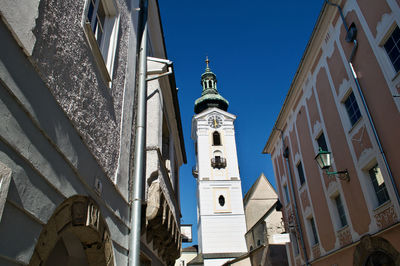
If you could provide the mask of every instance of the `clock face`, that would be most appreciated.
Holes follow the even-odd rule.
[[[213,115],[208,118],[208,122],[209,126],[213,128],[217,128],[221,127],[222,123],[223,122],[221,117],[217,115]]]

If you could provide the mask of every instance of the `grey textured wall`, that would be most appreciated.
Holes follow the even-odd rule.
[[[126,256],[128,244],[129,205],[118,192],[110,180],[99,167],[98,163],[80,138],[75,129],[52,95],[9,32],[4,23],[0,21],[0,70],[0,162],[11,169],[11,180],[6,203],[0,222],[0,265],[19,265],[18,262],[27,263],[31,256],[42,227],[62,201],[75,194],[88,195],[99,203],[103,217],[105,217],[115,245],[115,257],[118,265],[126,265]],[[100,198],[93,190],[95,177],[103,183],[103,191]]]
[[[111,89],[106,85],[94,60],[92,52],[87,42],[82,24],[85,1],[67,0],[60,1],[54,0],[41,0],[39,8],[39,14],[34,31],[37,40],[34,49],[32,57],[45,83],[77,130],[108,176],[112,178],[117,168],[120,139],[121,110],[124,86],[129,34],[130,8],[123,0],[118,2],[118,9],[120,13],[120,22],[112,85]]]

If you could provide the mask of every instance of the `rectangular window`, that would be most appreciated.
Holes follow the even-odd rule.
[[[396,26],[396,27],[386,42],[385,41],[384,47],[395,70],[397,73],[400,69],[400,30],[398,26]]]
[[[361,114],[356,100],[353,92],[351,92],[349,96],[347,98],[344,103],[347,112],[352,126],[361,118]]]
[[[286,184],[284,186],[285,200],[287,205],[290,201],[288,190],[288,188]]]
[[[302,164],[300,161],[299,164],[297,166],[298,176],[299,174],[300,185],[302,185],[305,181],[304,173],[303,169]]]
[[[102,38],[104,31],[104,27],[106,16],[103,4],[101,0],[89,0],[89,7],[87,19],[90,24],[91,24],[91,28],[93,32],[100,48],[101,45]]]
[[[312,244],[314,245],[319,243],[317,232],[314,220],[315,219],[311,218],[309,220],[312,232],[312,238],[313,242]]]
[[[381,171],[377,164],[375,166],[370,169],[369,173],[374,190],[378,201],[379,206],[389,200],[389,197]]]
[[[340,195],[339,195],[333,200],[335,200],[336,206],[340,220],[340,224],[342,228],[343,227],[347,225],[347,221],[344,208],[342,203]]]
[[[317,138],[318,147],[322,149],[324,151],[328,151],[328,149],[324,135],[324,133],[320,133],[322,134]]]
[[[117,6],[114,0],[87,0],[87,11],[84,23],[84,30],[95,59],[106,82],[110,82],[112,75],[114,63],[115,53],[117,45],[117,40],[119,21]]]

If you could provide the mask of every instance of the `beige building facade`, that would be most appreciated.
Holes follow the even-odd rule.
[[[286,98],[263,152],[271,155],[280,199],[282,203],[286,230],[290,233],[291,242],[287,246],[289,265],[400,265],[400,210],[399,206],[400,162],[399,138],[400,134],[400,78],[398,74],[400,69],[400,2],[394,0],[372,1],[343,1],[325,2]],[[315,159],[320,150],[332,152],[332,167],[322,171]]]

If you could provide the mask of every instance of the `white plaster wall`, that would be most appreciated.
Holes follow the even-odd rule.
[[[242,200],[242,194],[240,181],[204,181],[199,183],[199,187],[200,209],[200,215],[212,215],[215,213],[214,196],[214,190],[222,189],[224,188],[228,189],[230,198],[226,198],[226,204],[229,204],[231,207],[229,213],[237,215],[244,215]]]
[[[235,259],[233,258],[228,258],[224,259],[208,259],[204,260],[204,266],[219,266],[230,260]]]

